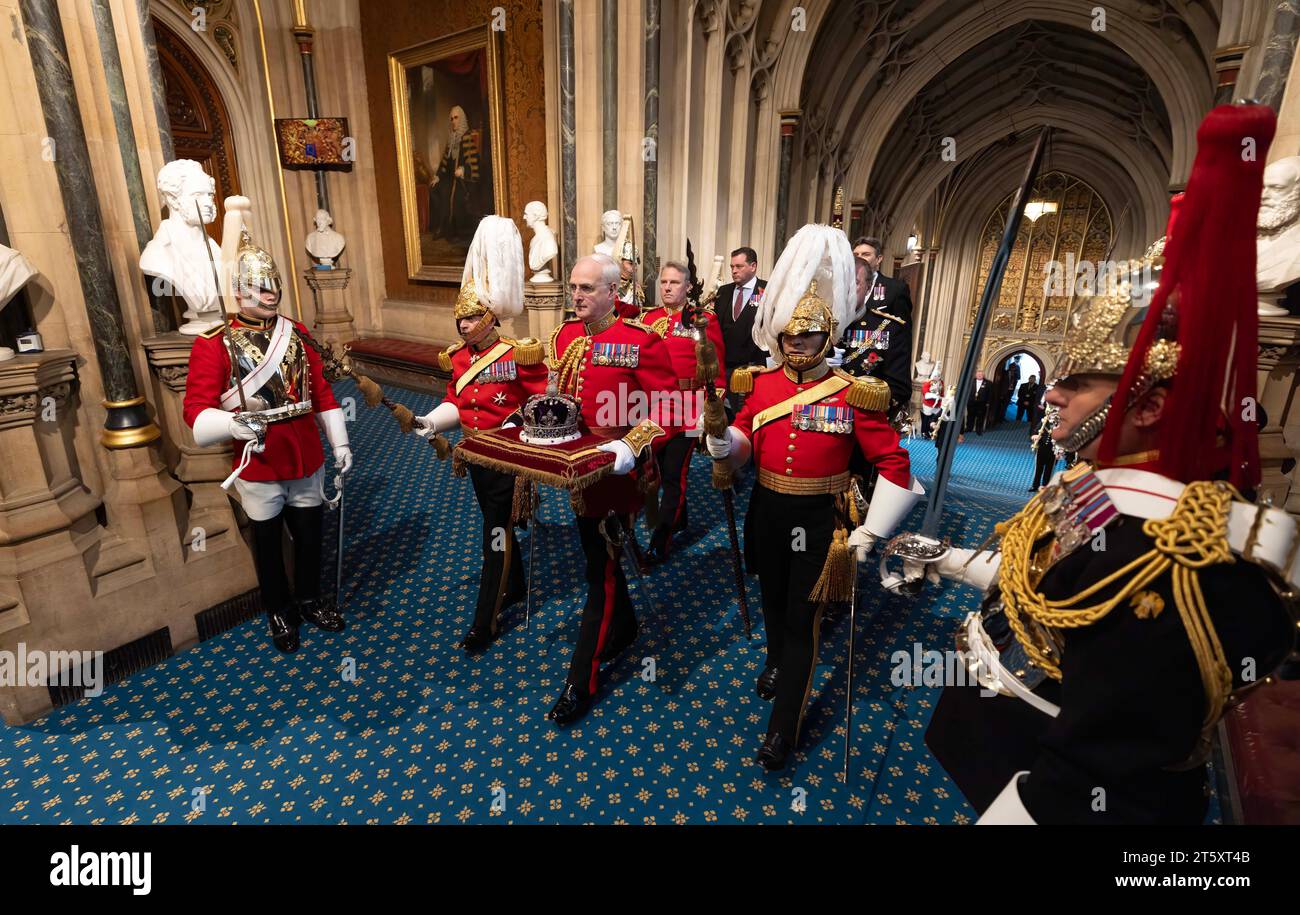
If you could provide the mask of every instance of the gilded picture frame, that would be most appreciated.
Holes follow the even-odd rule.
[[[470,239],[482,215],[507,213],[501,36],[485,24],[388,54],[405,246],[410,280],[459,283]]]

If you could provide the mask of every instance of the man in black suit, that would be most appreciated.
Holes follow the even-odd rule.
[[[970,404],[966,411],[963,432],[975,431],[977,435],[982,435],[986,427],[992,392],[991,385],[986,381],[983,371],[977,371],[975,376],[974,389],[970,396]]]
[[[757,277],[757,254],[751,247],[740,247],[731,252],[730,268],[733,282],[719,287],[715,303],[715,312],[723,336],[728,384],[733,371],[741,367],[767,364],[768,352],[753,341],[752,330],[758,303],[761,299],[767,282]],[[729,390],[727,396],[728,417],[732,420],[743,402],[745,395],[737,395]]]
[[[1037,375],[1031,375],[1029,380],[1020,385],[1017,394],[1017,409],[1016,422],[1022,421],[1027,417],[1032,425],[1037,411],[1037,405],[1043,394],[1043,389],[1038,383]]]
[[[879,273],[880,256],[879,239],[863,238],[855,247],[855,252],[861,251],[856,260],[857,293],[853,320],[847,326],[840,344],[844,349],[843,370],[855,376],[874,376],[888,383],[891,393],[891,415],[908,407],[911,397],[912,306],[906,283]]]

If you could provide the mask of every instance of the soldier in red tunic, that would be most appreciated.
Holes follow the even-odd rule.
[[[687,266],[676,261],[666,261],[661,268],[659,283],[661,306],[644,314],[644,321],[664,340],[671,359],[688,421],[702,414],[705,397],[704,384],[696,381],[696,340],[699,330],[682,323],[682,309],[686,302],[689,285],[689,272]],[[668,441],[660,450],[661,486],[658,525],[652,534],[645,559],[652,564],[663,562],[670,554],[671,536],[687,526],[687,476],[697,439],[685,430]],[[718,365],[724,365],[724,343],[720,327],[710,308],[701,312],[708,319],[704,332],[716,351]],[[726,398],[726,377],[720,373],[715,383],[719,398]]]
[[[613,659],[634,641],[638,629],[616,547],[632,528],[633,519],[644,499],[638,480],[646,471],[651,449],[661,447],[663,436],[649,440],[641,420],[650,419],[669,437],[678,432],[683,421],[671,406],[677,399],[677,376],[663,340],[642,323],[621,318],[615,309],[620,266],[610,257],[598,254],[580,258],[572,268],[569,288],[576,316],[553,331],[548,352],[560,391],[579,399],[583,426],[609,440],[599,447],[616,455],[612,473],[583,491],[583,507],[576,520],[586,560],[587,598],[565,688],[548,717],[562,726],[584,716],[599,686],[599,663]]]
[[[324,457],[317,426],[327,435],[340,476],[351,470],[352,457],[343,413],[323,375],[321,357],[305,326],[277,313],[282,291],[277,267],[268,252],[252,243],[245,231],[233,280],[240,311],[228,324],[201,335],[192,347],[184,403],[184,419],[193,429],[196,443],[205,447],[232,440],[236,441],[234,483],[252,525],[256,568],[269,630],[276,647],[286,654],[298,650],[300,618],[334,633],[346,627],[342,616],[320,598]],[[282,552],[283,525],[287,524],[294,542],[295,578],[292,600]],[[231,352],[235,353],[237,366],[232,373]]]
[[[461,290],[452,312],[463,340],[440,354],[440,365],[452,374],[445,399],[433,410],[415,421],[425,436],[461,427],[467,436],[502,427],[531,395],[544,390],[546,380],[542,343],[534,339],[516,340],[499,335],[500,321],[523,313],[523,248],[517,228],[511,219],[493,215],[481,219],[468,253]],[[461,644],[468,653],[482,651],[497,637],[500,611],[526,596],[526,587],[512,522],[515,476],[471,463],[469,473],[483,516],[482,535],[483,564],[474,619]]]
[[[854,284],[853,254],[841,229],[806,225],[791,241],[772,272],[755,324],[754,341],[784,360],[776,368],[737,369],[731,389],[750,395],[725,437],[706,437],[710,456],[739,468],[752,456],[758,471],[746,523],[746,565],[758,571],[767,639],[767,662],[756,683],[759,697],[774,701],[765,740],[755,760],[769,770],[781,769],[795,748],[816,662],[821,614],[828,601],[849,598],[848,576],[856,573],[850,549],[856,548],[861,562],[877,538],[886,537],[910,510],[920,491],[911,479],[909,459],[887,417],[891,391],[885,381],[869,376],[857,378],[828,366],[825,359],[847,314]],[[879,479],[863,523],[848,537],[843,508],[851,483],[849,465],[856,449],[879,470]]]

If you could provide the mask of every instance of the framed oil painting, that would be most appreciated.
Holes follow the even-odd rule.
[[[415,280],[449,281],[459,283],[469,244],[479,221],[485,215],[507,212],[500,37],[487,24],[389,54],[389,64],[408,275]]]

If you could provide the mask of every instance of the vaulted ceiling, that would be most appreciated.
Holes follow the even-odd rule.
[[[822,212],[834,186],[843,183],[851,201],[864,201],[877,231],[903,231],[938,185],[952,179],[957,165],[1002,159],[991,154],[1045,123],[1056,127],[1052,150],[1121,175],[1111,192],[1129,194],[1157,207],[1164,192],[1184,181],[1194,150],[1194,129],[1213,100],[1213,52],[1217,37],[1221,0],[1121,0],[1103,5],[1072,0],[846,0],[808,5],[818,18],[803,68],[798,101],[802,116],[794,187],[816,196],[811,209]]]

